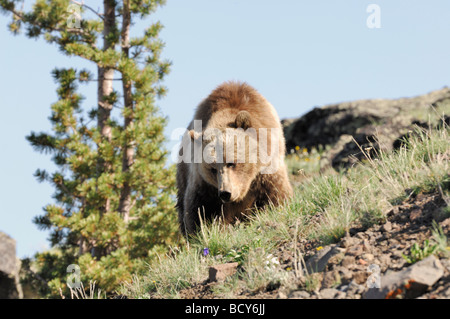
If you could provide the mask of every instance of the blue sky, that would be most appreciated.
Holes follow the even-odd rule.
[[[167,43],[163,56],[173,62],[172,71],[165,81],[169,94],[158,102],[161,112],[169,118],[166,136],[176,128],[187,126],[197,104],[213,89],[222,82],[228,80],[244,80],[260,91],[276,108],[281,118],[298,117],[314,107],[337,102],[369,98],[395,98],[422,94],[450,85],[450,2],[446,0],[414,1],[400,0],[373,1],[353,0],[340,1],[330,0],[305,1],[293,0],[270,1],[264,0],[168,0],[166,5],[147,21],[136,25],[137,30],[153,19],[159,19],[165,27],[160,36]],[[39,184],[32,175],[38,167],[52,170],[53,166],[49,157],[33,151],[24,137],[32,131],[49,131],[50,105],[56,101],[56,86],[49,74],[54,67],[89,67],[90,63],[60,55],[56,47],[39,40],[31,40],[22,35],[14,37],[6,28],[9,18],[2,15],[0,19],[0,71],[0,150],[0,229],[16,239],[19,257],[30,256],[35,252],[48,247],[47,233],[39,230],[32,222],[33,217],[42,213],[42,207],[51,202],[53,190],[48,184]],[[365,23],[370,14],[365,10],[371,3],[379,5],[381,28],[369,29]],[[95,105],[96,86],[82,87],[82,93],[86,95],[85,105],[90,108]],[[95,8],[100,7],[101,1],[84,1]],[[168,148],[172,148],[176,141],[169,141]]]

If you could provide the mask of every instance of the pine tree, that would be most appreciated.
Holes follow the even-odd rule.
[[[164,0],[103,0],[103,9],[99,12],[81,2],[65,0],[36,0],[29,12],[24,12],[20,1],[0,0],[1,11],[13,16],[8,28],[16,35],[24,27],[28,38],[43,37],[48,43],[55,44],[63,54],[80,57],[92,62],[93,70],[54,69],[52,75],[58,86],[57,91],[58,99],[51,107],[52,133],[31,133],[27,138],[35,150],[52,155],[52,159],[58,169],[52,173],[38,169],[35,174],[38,180],[50,182],[55,189],[54,203],[46,206],[43,214],[33,219],[38,227],[50,231],[51,250],[35,255],[39,270],[35,275],[41,283],[41,292],[49,296],[58,296],[60,287],[65,292],[68,265],[73,264],[79,265],[81,282],[95,281],[102,291],[113,292],[117,285],[144,269],[149,260],[177,239],[176,215],[173,208],[174,186],[174,167],[167,167],[163,132],[166,121],[154,103],[167,92],[161,82],[169,70],[170,62],[161,60],[163,42],[158,38],[162,25],[158,22],[152,23],[140,37],[131,37],[130,30],[136,20],[147,17],[163,4]],[[97,106],[90,110],[82,108],[84,97],[78,93],[78,85],[97,83]],[[118,120],[113,116],[119,111]]]

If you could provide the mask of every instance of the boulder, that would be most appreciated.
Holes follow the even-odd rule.
[[[330,259],[335,256],[343,252],[343,249],[334,245],[329,245],[318,251],[315,255],[309,258],[305,263],[308,274],[324,271]]]
[[[372,156],[376,155],[377,150],[388,151],[401,145],[400,139],[408,134],[416,126],[428,126],[428,114],[435,118],[437,114],[450,108],[450,88],[445,88],[423,95],[411,98],[361,100],[317,107],[297,119],[286,119],[282,121],[286,140],[287,152],[291,152],[297,145],[301,148],[325,148],[324,165],[330,165],[336,168],[351,166],[357,161],[364,158],[363,150]],[[448,116],[444,120],[449,121]],[[432,109],[437,108],[437,112]]]
[[[412,265],[401,271],[391,273],[381,277],[381,288],[370,288],[364,293],[363,298],[368,299],[379,299],[408,298],[415,298],[425,293],[427,289],[435,284],[444,274],[444,268],[438,258],[432,255]]]
[[[320,291],[319,293],[320,299],[334,299],[339,292],[337,289],[331,288],[326,288],[321,290]]]
[[[237,261],[232,263],[228,263],[216,265],[209,268],[209,280],[210,282],[221,281],[225,280],[227,277],[233,275],[237,270],[238,265]]]
[[[19,281],[19,276],[20,262],[16,256],[16,241],[4,233],[0,232],[0,299],[13,299],[22,298],[22,292]]]

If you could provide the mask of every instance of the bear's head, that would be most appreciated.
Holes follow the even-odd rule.
[[[234,124],[229,127],[220,129],[216,128],[206,128],[203,132],[189,131],[190,136],[201,152],[201,161],[197,161],[197,169],[203,180],[217,189],[219,198],[224,202],[240,202],[248,193],[252,183],[260,172],[261,166],[258,156],[258,140],[256,130],[251,127],[250,113],[242,111],[237,114]]]

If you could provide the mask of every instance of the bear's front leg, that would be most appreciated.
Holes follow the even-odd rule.
[[[217,190],[211,190],[209,186],[206,185],[198,186],[192,187],[188,187],[184,201],[185,212],[183,220],[184,228],[183,232],[187,235],[194,234],[200,226],[200,218],[203,222],[207,221],[211,221],[216,214],[220,211],[220,200],[217,195]]]

